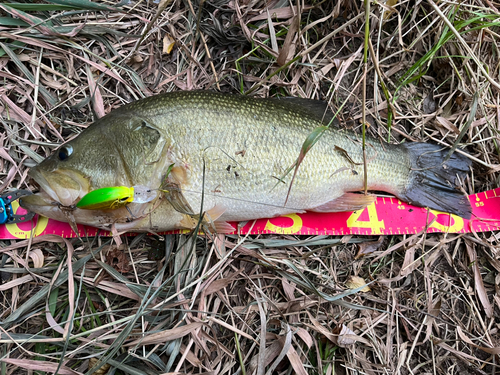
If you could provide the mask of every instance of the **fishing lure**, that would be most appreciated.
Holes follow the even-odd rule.
[[[83,209],[96,210],[109,209],[114,210],[125,206],[130,203],[146,203],[152,201],[157,195],[156,191],[148,187],[137,185],[139,186],[128,187],[124,186],[112,187],[107,187],[94,190],[85,195],[76,205],[77,208]]]

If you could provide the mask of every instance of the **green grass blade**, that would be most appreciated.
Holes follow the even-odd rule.
[[[101,11],[117,11],[120,9],[116,7],[100,4],[94,2],[89,0],[46,0],[51,3],[55,4],[72,7],[74,9],[88,10]],[[122,5],[119,2],[118,6]]]
[[[10,17],[0,17],[0,26],[16,26],[29,27],[29,24],[19,19],[17,19]]]
[[[52,11],[59,11],[76,10],[80,9],[80,8],[62,4],[60,5],[50,4],[28,3],[8,3],[8,6],[18,10],[35,12]],[[6,6],[6,3],[1,4]]]
[[[463,127],[459,135],[456,139],[454,143],[446,157],[444,159],[443,163],[447,161],[451,156],[464,136],[467,132],[469,130],[470,126],[476,117],[477,107],[478,106],[479,94],[476,92],[473,97],[472,104],[470,112],[468,119],[466,123]]]

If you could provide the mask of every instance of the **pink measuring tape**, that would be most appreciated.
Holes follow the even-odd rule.
[[[468,196],[474,210],[471,219],[467,220],[455,215],[413,206],[400,201],[396,198],[378,197],[375,203],[362,210],[353,212],[331,213],[317,213],[309,212],[302,214],[292,214],[276,218],[252,220],[245,223],[231,223],[235,229],[234,234],[283,234],[306,235],[382,235],[413,234],[425,231],[429,233],[441,232],[460,233],[495,231],[500,229],[500,188]],[[22,239],[49,234],[53,234],[68,238],[77,236],[68,224],[36,215],[33,221],[23,223],[0,225],[0,239]],[[100,235],[110,237],[110,233],[89,226],[77,225],[80,237]],[[13,209],[15,214],[25,214],[24,210],[18,206],[18,202],[13,202]],[[185,233],[190,232],[178,230],[167,233]]]

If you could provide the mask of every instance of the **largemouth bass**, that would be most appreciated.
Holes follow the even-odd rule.
[[[114,225],[117,231],[160,231],[194,227],[199,219],[221,232],[229,230],[226,221],[243,221],[311,210],[322,212],[351,211],[363,208],[374,201],[374,196],[355,193],[364,189],[363,155],[361,137],[353,132],[329,127],[296,167],[305,141],[315,129],[325,124],[321,102],[291,98],[285,99],[262,99],[204,91],[164,93],[125,105],[98,120],[40,164],[30,170],[29,175],[40,185],[40,193],[21,199],[21,207],[57,220],[74,222],[107,229]],[[443,163],[449,149],[426,143],[389,144],[367,136],[367,189],[387,192],[411,204],[452,213],[468,219],[471,215],[471,206],[467,198],[458,188],[466,176],[471,164],[467,158],[456,153]],[[78,201],[91,191],[103,187],[144,185],[158,192],[157,198],[145,203],[132,203],[115,210],[88,210],[76,208]]]

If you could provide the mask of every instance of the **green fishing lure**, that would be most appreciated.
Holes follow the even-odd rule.
[[[113,210],[123,207],[130,203],[146,203],[152,201],[157,196],[157,192],[154,190],[144,186],[135,186],[133,187],[120,186],[116,187],[107,187],[94,190],[85,195],[76,205],[76,208],[94,210],[104,210],[108,209]]]

